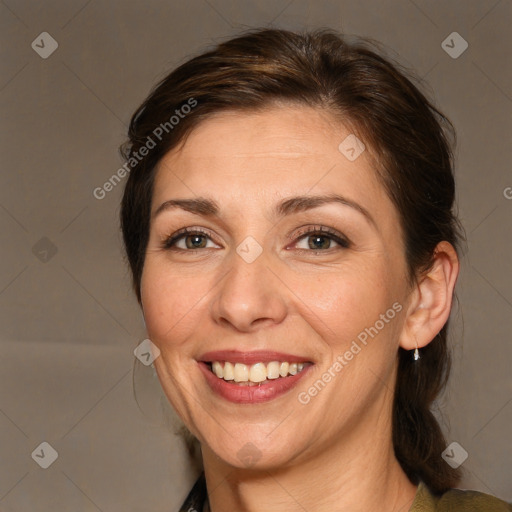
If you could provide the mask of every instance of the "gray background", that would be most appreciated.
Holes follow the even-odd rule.
[[[511,173],[512,93],[511,48],[512,2],[508,0],[454,1],[333,1],[279,0],[245,1],[213,0],[168,1],[4,0],[0,3],[1,71],[0,84],[1,122],[0,231],[2,254],[0,274],[1,341],[0,392],[0,511],[176,511],[197,474],[188,465],[180,440],[170,432],[158,408],[161,395],[151,368],[138,363],[134,378],[144,414],[139,411],[132,391],[134,348],[145,338],[144,325],[130,287],[117,221],[122,183],[99,201],[91,193],[113,175],[122,163],[117,153],[130,116],[154,83],[173,67],[211,44],[248,27],[273,25],[293,29],[326,26],[349,33],[373,37],[395,51],[398,59],[428,81],[435,100],[452,120],[458,130],[457,171],[460,214],[468,234],[468,248],[458,286],[460,306],[454,314],[454,372],[448,391],[439,403],[448,440],[458,442],[469,455],[464,464],[463,488],[474,488],[512,500],[510,426],[512,422],[512,387],[510,368],[512,318],[511,225]],[[60,454],[48,469],[41,469],[30,454],[45,440]],[[30,45],[45,30],[58,42],[58,49],[45,60]],[[454,59],[440,45],[455,30],[469,43],[467,51]]]

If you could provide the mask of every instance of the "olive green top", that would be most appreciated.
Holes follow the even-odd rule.
[[[493,496],[483,493],[475,491],[467,490],[452,489],[440,495],[433,495],[423,483],[420,483],[414,500],[409,512],[475,512],[512,512],[512,505],[509,504]]]
[[[493,496],[481,492],[466,490],[452,489],[440,495],[435,495],[431,493],[424,483],[420,483],[414,500],[408,512],[512,512],[512,505],[505,502]],[[207,493],[204,473],[202,473],[180,509],[180,512],[202,512],[205,510],[209,510],[207,506]]]

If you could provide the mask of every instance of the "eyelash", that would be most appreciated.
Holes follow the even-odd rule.
[[[302,231],[297,234],[291,235],[293,236],[289,238],[294,238],[297,242],[305,238],[311,237],[315,235],[319,236],[326,237],[337,243],[340,247],[345,249],[349,248],[351,244],[347,238],[342,235],[338,232],[330,228],[322,226],[314,226],[312,227],[307,227]],[[326,252],[333,248],[325,250],[318,250],[316,251],[312,249],[306,250],[302,249],[298,249],[299,251],[304,252]]]
[[[297,242],[303,239],[314,235],[326,237],[337,243],[340,247],[345,249],[351,247],[351,242],[345,237],[338,232],[329,228],[322,226],[311,226],[303,229],[298,234],[294,234],[288,238]],[[166,238],[163,242],[162,247],[168,250],[174,250],[194,253],[202,250],[201,248],[197,249],[173,249],[173,246],[181,239],[189,235],[195,235],[204,236],[212,239],[211,233],[200,228],[185,228]],[[327,252],[334,248],[332,248],[323,250],[305,249],[296,249],[302,253],[306,252],[309,253]]]

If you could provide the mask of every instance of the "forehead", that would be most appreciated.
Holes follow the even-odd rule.
[[[169,157],[198,159],[208,157],[219,158],[232,157],[243,158],[249,156],[253,158],[270,158],[274,157],[285,158],[324,157],[330,154],[351,131],[341,123],[336,121],[325,111],[304,106],[273,107],[262,111],[228,111],[215,114],[199,124],[189,135],[184,145],[177,151],[171,151]]]
[[[158,168],[154,190],[154,205],[173,197],[190,197],[194,195],[212,195],[234,205],[239,201],[248,203],[305,193],[339,193],[371,206],[376,215],[389,214],[392,206],[375,171],[368,147],[354,160],[349,159],[345,141],[353,142],[355,136],[348,126],[336,120],[324,110],[294,106],[272,108],[259,112],[225,112],[217,114],[200,123],[189,135],[182,146],[169,152],[161,161]]]

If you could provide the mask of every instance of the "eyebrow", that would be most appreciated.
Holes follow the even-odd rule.
[[[316,208],[325,204],[336,203],[352,208],[364,216],[369,223],[376,227],[375,221],[367,209],[356,202],[338,194],[327,194],[329,195],[303,196],[297,196],[285,199],[274,206],[273,211],[274,217],[283,217],[294,213],[301,212]],[[200,197],[191,199],[174,199],[163,202],[156,210],[153,216],[155,217],[164,212],[175,208],[179,208],[194,214],[210,217],[219,215],[220,209],[217,203],[211,199]]]

